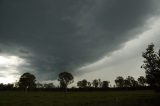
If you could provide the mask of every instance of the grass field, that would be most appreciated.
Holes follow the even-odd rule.
[[[62,92],[6,92],[2,91],[4,92],[0,92],[0,106],[160,106],[160,96],[152,91],[120,91],[100,92],[70,92],[66,93]]]

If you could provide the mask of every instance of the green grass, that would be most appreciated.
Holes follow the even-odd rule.
[[[160,96],[152,91],[114,91],[112,92],[70,92],[66,93],[62,92],[0,92],[0,106],[160,106]]]

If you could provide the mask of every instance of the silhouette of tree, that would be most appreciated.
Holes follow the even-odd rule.
[[[154,44],[150,44],[150,46],[149,44],[145,52],[142,53],[142,57],[146,60],[142,61],[145,63],[140,67],[143,68],[145,69],[146,76],[146,80],[149,85],[153,87],[160,87],[160,50],[157,52],[154,51]]]
[[[85,89],[87,86],[87,80],[85,79],[83,80],[82,81],[82,85]]]
[[[14,85],[15,84],[9,84],[11,83],[5,85],[7,89],[13,89]]]
[[[1,83],[0,86],[0,90],[8,90],[13,89],[14,85],[12,84],[5,84]]]
[[[27,88],[31,89],[29,88],[35,88],[36,87],[35,80],[36,82],[36,77],[32,74],[28,73],[24,73],[20,78],[18,83],[19,87],[27,90]]]
[[[61,72],[63,73],[60,73],[58,77],[59,77],[58,80],[59,82],[60,80],[60,86],[61,88],[65,88],[66,89],[69,84],[73,83],[74,79],[74,78],[71,73],[65,72]]]
[[[3,89],[4,87],[3,83],[0,83],[0,89]]]
[[[91,82],[87,82],[87,87],[91,88],[89,87],[91,87]]]
[[[93,87],[97,88],[99,84],[99,80],[95,79],[94,79],[92,83]]]
[[[146,81],[145,77],[141,76],[137,79],[138,81],[139,86],[145,86],[146,82]]]
[[[130,87],[131,85],[129,80],[125,79],[124,82],[124,87]]]
[[[102,83],[101,79],[98,79],[98,87],[101,88],[102,87]]]
[[[82,81],[78,81],[77,84],[78,87],[81,88],[82,88]]]
[[[115,83],[117,87],[124,87],[124,82],[125,84],[124,78],[122,76],[119,76],[115,79]]]
[[[108,88],[109,87],[109,83],[111,82],[107,81],[103,81],[102,84],[102,88]]]
[[[88,83],[86,79],[81,80],[83,81],[78,81],[77,84],[78,87],[81,88],[86,88]]]
[[[126,87],[137,87],[138,86],[138,82],[131,76],[128,76],[124,81],[125,88]]]
[[[138,87],[138,81],[134,80],[132,80],[132,86],[130,87]]]

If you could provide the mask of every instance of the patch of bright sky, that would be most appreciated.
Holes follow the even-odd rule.
[[[21,57],[15,56],[4,56],[4,55],[2,56],[1,54],[0,59],[0,83],[5,83],[3,84],[11,83],[15,82],[17,80],[17,76],[19,73],[18,67],[24,63],[25,63],[25,60],[20,58]]]

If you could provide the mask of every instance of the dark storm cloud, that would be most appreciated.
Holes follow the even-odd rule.
[[[20,53],[25,54],[29,54],[29,52],[25,50],[19,50]]]
[[[14,54],[26,59],[30,66],[21,66],[20,68],[21,72],[25,72],[23,70],[35,69],[40,77],[46,74],[48,79],[52,77],[61,71],[73,71],[77,68],[90,63],[94,62],[99,59],[115,50],[120,48],[124,43],[132,38],[134,38],[136,34],[141,32],[145,29],[144,25],[146,21],[149,17],[153,16],[156,11],[155,2],[154,0],[13,0],[1,0],[0,3],[0,42],[2,49],[7,49],[6,53]],[[16,47],[21,47],[24,49],[19,49]]]

